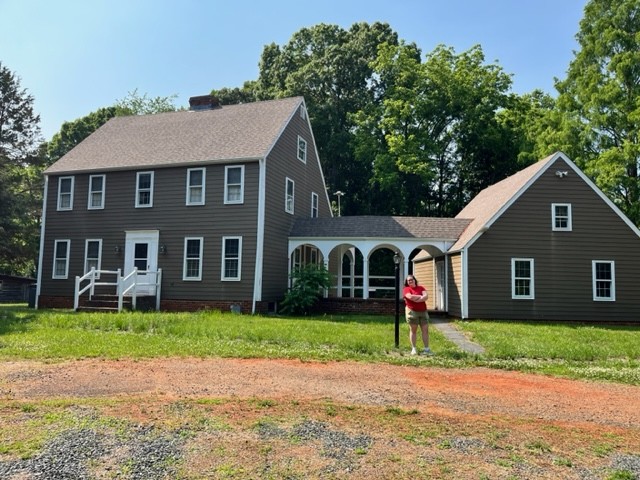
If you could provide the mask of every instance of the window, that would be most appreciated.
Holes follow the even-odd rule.
[[[58,199],[57,210],[72,210],[73,206],[74,178],[75,177],[60,177],[58,185]]]
[[[184,245],[184,255],[183,280],[187,281],[192,280],[201,280],[202,276],[203,241],[203,237],[186,237]]]
[[[69,257],[70,240],[56,240],[54,244],[54,256],[53,273],[52,278],[57,279],[65,279],[68,277]]]
[[[223,245],[222,280],[240,280],[241,276],[241,261],[242,237],[223,237]]]
[[[611,261],[593,260],[592,265],[593,293],[593,301],[615,301],[615,262]]]
[[[552,231],[571,231],[572,227],[571,204],[552,204]]]
[[[194,168],[187,170],[187,179],[186,202],[187,205],[205,205],[205,168]]]
[[[239,204],[243,203],[244,187],[244,166],[227,166],[225,169],[225,180],[224,203],[227,204]]]
[[[294,212],[294,181],[289,178],[286,178],[286,183],[285,206],[285,212],[293,214]]]
[[[516,258],[511,259],[512,279],[512,299],[534,299],[534,259]]]
[[[311,217],[313,218],[317,218],[318,216],[318,196],[317,194],[312,192],[311,197]]]
[[[87,239],[85,246],[85,264],[84,273],[89,273],[93,267],[96,270],[100,270],[101,266],[101,261],[102,239]]]
[[[88,209],[104,209],[105,179],[105,175],[91,175],[89,178],[89,186],[88,205]]]
[[[298,136],[298,140],[297,155],[298,159],[306,163],[307,155],[307,142],[302,137]]]
[[[154,172],[137,172],[136,193],[136,207],[152,207],[153,203],[153,188]]]

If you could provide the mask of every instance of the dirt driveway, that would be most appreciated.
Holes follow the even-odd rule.
[[[462,370],[348,362],[305,362],[294,360],[193,359],[114,360],[110,361],[93,359],[52,364],[25,361],[0,363],[0,397],[7,402],[36,402],[48,399],[75,398],[77,404],[97,399],[117,399],[119,414],[144,422],[161,422],[163,405],[210,399],[208,415],[221,415],[245,435],[265,418],[264,406],[281,429],[292,428],[303,419],[373,438],[365,456],[354,453],[350,468],[334,465],[331,478],[404,478],[400,471],[413,475],[429,471],[433,478],[606,478],[606,472],[625,471],[632,475],[640,474],[640,387],[570,380],[482,368]],[[300,478],[324,478],[329,460],[318,449],[315,461],[308,451],[302,465],[297,446],[278,445],[278,457],[270,459],[272,470],[290,468],[291,478],[304,471]],[[246,474],[226,477],[220,474],[220,461],[209,460],[190,478],[280,478],[256,473],[267,466],[259,460],[231,462]],[[250,450],[266,440],[259,435],[245,445]],[[422,458],[428,468],[416,468],[416,458]],[[470,455],[468,440],[478,449]],[[374,462],[374,444],[381,448]],[[464,453],[465,467],[456,459]],[[598,444],[608,446],[599,453]],[[434,429],[430,435],[425,433],[427,427]],[[191,461],[187,471],[197,467]],[[440,466],[432,457],[440,457]],[[392,444],[396,454],[389,453]],[[246,425],[253,418],[253,427]]]

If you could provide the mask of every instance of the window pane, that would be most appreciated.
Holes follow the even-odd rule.
[[[232,278],[238,277],[238,260],[231,259],[227,259],[225,262],[225,277]]]
[[[194,171],[190,171],[190,176],[189,174],[190,180],[189,185],[192,186],[198,186],[202,185],[203,181],[203,172],[200,170],[192,170]]]
[[[241,168],[229,168],[227,171],[227,180],[228,184],[237,184],[241,183]]]
[[[151,187],[151,175],[149,174],[141,174],[139,177],[139,181],[138,185],[140,189],[147,189]]]
[[[228,239],[226,240],[225,249],[225,254],[227,258],[232,257],[237,257],[239,253],[239,240],[237,239]]]
[[[103,177],[99,176],[95,176],[91,178],[91,190],[95,192],[96,191],[101,191],[102,189],[102,185]]]

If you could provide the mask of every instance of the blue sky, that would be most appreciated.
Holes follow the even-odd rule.
[[[538,88],[555,96],[553,78],[564,78],[577,46],[575,39],[587,0],[355,0],[305,2],[300,0],[244,1],[186,0],[176,1],[154,0],[0,0],[0,62],[20,77],[21,84],[35,99],[35,111],[40,114],[43,137],[48,140],[67,121],[72,121],[100,108],[112,105],[135,90],[150,97],[177,95],[176,106],[187,106],[189,96],[206,94],[215,88],[242,86],[243,81],[257,79],[259,59],[264,46],[273,42],[283,46],[298,29],[322,23],[335,24],[347,29],[355,22],[387,22],[405,42],[415,42],[426,54],[440,44],[454,47],[458,53],[480,43],[488,63],[496,62],[513,77],[513,92],[526,93]]]

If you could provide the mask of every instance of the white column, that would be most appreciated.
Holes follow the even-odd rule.
[[[368,258],[364,255],[363,262],[363,299],[368,299],[369,297],[369,275]]]

